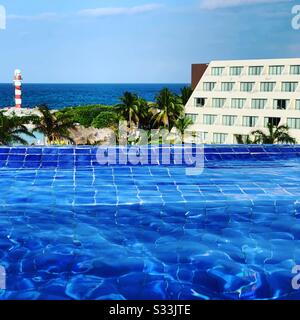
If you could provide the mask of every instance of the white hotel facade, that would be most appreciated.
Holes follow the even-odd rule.
[[[289,125],[290,133],[300,144],[300,59],[274,59],[268,60],[214,61],[207,65],[194,65],[192,70],[200,66],[200,74],[193,76],[193,81],[197,83],[193,93],[185,108],[186,113],[194,122],[191,130],[203,133],[203,142],[208,143],[228,144],[236,143],[236,135],[242,135],[244,139],[253,131],[259,129],[267,131],[266,127],[269,122],[275,125]]]

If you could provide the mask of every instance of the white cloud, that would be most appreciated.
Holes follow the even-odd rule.
[[[153,4],[148,4],[139,6],[129,7],[104,7],[92,9],[89,9],[81,10],[78,14],[82,16],[100,17],[104,16],[121,15],[132,15],[145,13],[153,11],[162,8],[163,6],[162,4],[158,4],[152,3]]]
[[[43,13],[35,15],[18,15],[14,14],[8,15],[8,17],[6,18],[13,20],[21,20],[32,21],[36,21],[52,19],[58,17],[58,14],[49,12],[47,13]]]
[[[201,7],[205,9],[211,9],[211,10],[220,8],[233,7],[246,5],[265,4],[285,2],[290,2],[293,0],[202,0],[201,3]]]
[[[57,18],[63,18],[75,16],[97,17],[119,15],[133,15],[145,13],[160,9],[164,5],[156,3],[145,4],[145,5],[130,7],[104,7],[92,9],[85,9],[75,13],[60,14],[51,12],[47,12],[34,15],[26,15],[10,14],[7,18],[11,20],[36,21],[51,20]]]

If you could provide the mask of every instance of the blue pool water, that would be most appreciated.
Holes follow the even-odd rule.
[[[61,109],[65,107],[94,104],[114,105],[119,103],[119,97],[121,97],[125,91],[134,92],[148,101],[154,101],[155,97],[160,90],[165,87],[169,88],[174,93],[179,94],[181,88],[188,84],[30,84],[24,83],[22,90],[23,94],[22,98],[24,107],[35,107],[41,104],[46,104],[52,109]],[[14,105],[14,88],[12,84],[0,84],[0,108]]]
[[[207,146],[205,150],[205,170],[200,176],[186,176],[185,167],[172,164],[168,166],[159,165],[145,166],[124,165],[100,166],[95,161],[95,149],[91,148],[43,148],[0,148],[0,265],[4,266],[7,274],[7,289],[0,291],[0,299],[300,299],[300,292],[292,288],[292,268],[300,262],[300,147],[242,146]]]

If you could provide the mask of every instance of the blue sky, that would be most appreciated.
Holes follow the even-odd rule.
[[[21,68],[26,82],[123,83],[190,82],[190,64],[195,63],[208,62],[215,59],[274,58],[300,56],[300,32],[291,28],[292,7],[300,1],[278,0],[87,0],[0,0],[0,5],[5,6],[7,14],[7,30],[0,30],[0,82],[10,82],[15,68]]]

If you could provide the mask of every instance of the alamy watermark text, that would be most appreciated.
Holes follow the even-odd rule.
[[[292,21],[292,28],[295,30],[300,30],[300,5],[295,5],[292,9],[293,18]]]
[[[296,274],[295,275],[292,280],[292,286],[294,290],[299,290],[300,288],[300,265],[297,265],[293,268],[292,273],[292,274]]]
[[[6,271],[4,267],[0,265],[0,290],[5,290],[6,288]]]

